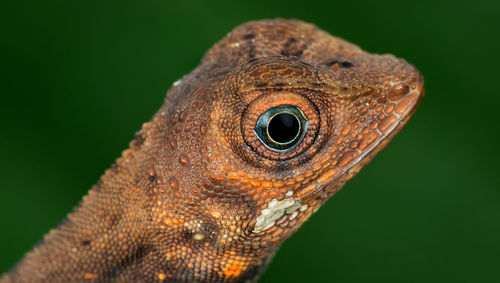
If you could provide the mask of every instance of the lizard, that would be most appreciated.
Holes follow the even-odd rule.
[[[207,51],[198,67],[174,83],[168,91],[163,105],[148,123],[143,124],[130,145],[92,188],[75,209],[11,270],[0,279],[0,283],[15,282],[255,282],[281,244],[381,150],[407,122],[424,94],[423,77],[417,69],[407,62],[392,55],[379,55],[367,53],[355,45],[300,20],[273,19],[248,22],[237,27]]]

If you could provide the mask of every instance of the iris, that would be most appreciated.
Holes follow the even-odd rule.
[[[286,151],[290,150],[299,144],[307,130],[308,122],[300,109],[294,106],[278,106],[280,107],[271,108],[260,116],[256,123],[255,131],[261,142],[271,149],[277,151]]]

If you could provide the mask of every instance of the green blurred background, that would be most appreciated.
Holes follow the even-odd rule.
[[[303,19],[375,53],[392,53],[416,65],[425,76],[427,94],[412,120],[384,151],[284,244],[262,278],[264,282],[500,282],[500,220],[499,133],[500,7],[498,1],[312,1],[186,1],[175,3],[167,1],[38,1],[3,1],[0,10],[1,37],[0,100],[0,273],[9,269],[50,229],[56,226],[128,145],[134,133],[161,105],[166,91],[173,82],[197,66],[203,53],[235,26],[249,20],[278,17]]]

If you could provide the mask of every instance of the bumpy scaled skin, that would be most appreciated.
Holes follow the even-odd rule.
[[[150,122],[143,125],[130,146],[61,226],[54,230],[9,273],[0,282],[242,282],[255,280],[282,242],[301,226],[323,203],[337,191],[380,151],[408,120],[423,93],[423,78],[416,69],[404,61],[391,55],[372,55],[341,39],[333,37],[314,26],[299,21],[267,20],[247,23],[237,28],[207,52],[200,66],[172,86],[163,105]],[[309,124],[299,144],[289,150],[276,151],[262,143],[255,131],[256,120],[268,110],[277,106],[297,107]]]

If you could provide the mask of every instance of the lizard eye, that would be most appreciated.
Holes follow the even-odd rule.
[[[263,158],[267,160],[267,165],[271,166],[269,161],[284,161],[291,160],[296,157],[301,156],[297,162],[309,157],[310,147],[315,141],[319,133],[321,119],[316,105],[304,95],[298,93],[286,91],[279,91],[260,96],[251,102],[242,115],[241,126],[242,135],[245,143],[257,156],[250,156],[250,158]]]
[[[255,125],[255,132],[263,144],[274,150],[281,151],[286,151],[295,147],[303,138],[308,126],[309,121],[304,118],[304,115],[299,108],[292,106],[278,106],[280,107],[271,108],[260,116]]]

